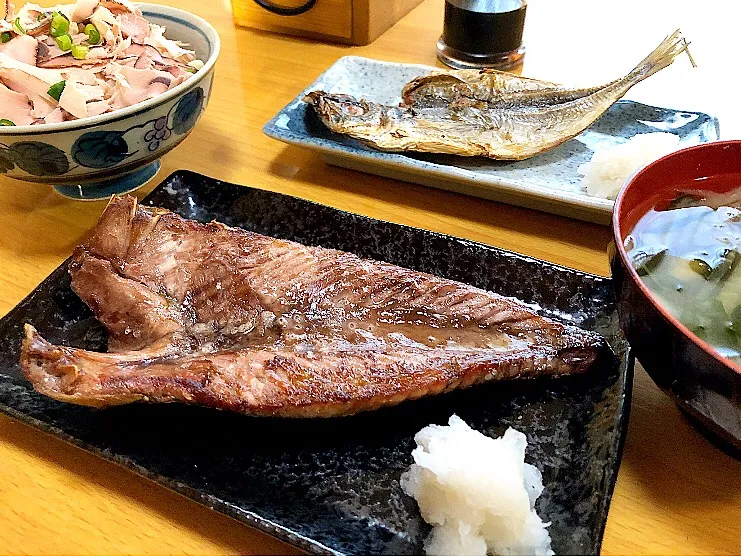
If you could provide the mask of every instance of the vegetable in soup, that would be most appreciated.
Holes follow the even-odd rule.
[[[667,310],[698,336],[714,347],[723,356],[741,364],[741,188],[730,193],[686,192],[681,194],[664,208],[651,210],[641,218],[625,241],[625,248],[632,263],[645,284]]]

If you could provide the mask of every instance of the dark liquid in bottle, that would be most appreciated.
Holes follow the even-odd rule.
[[[521,46],[527,4],[521,0],[483,0],[479,1],[457,1],[461,5],[465,5],[468,9],[462,8],[446,0],[444,26],[442,39],[447,46],[465,53],[486,55],[513,51]]]

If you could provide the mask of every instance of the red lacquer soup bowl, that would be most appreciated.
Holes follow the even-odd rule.
[[[617,197],[613,217],[613,229],[615,248],[611,254],[611,267],[618,298],[618,308],[621,326],[638,359],[658,386],[675,399],[676,403],[698,423],[737,450],[741,450],[741,366],[725,358],[673,317],[648,290],[631,264],[623,242],[640,218],[651,209],[676,197],[678,190],[708,190],[722,193],[741,187],[741,141],[723,141],[696,146],[672,153],[648,165],[632,176]]]

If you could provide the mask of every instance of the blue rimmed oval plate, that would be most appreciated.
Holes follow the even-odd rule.
[[[717,140],[719,136],[718,120],[704,113],[661,108],[626,100],[617,102],[593,125],[577,137],[550,151],[523,161],[495,161],[479,157],[471,158],[448,155],[380,152],[342,135],[331,132],[322,124],[311,108],[301,100],[306,92],[319,89],[332,93],[343,93],[385,104],[396,105],[401,101],[400,92],[404,84],[416,77],[440,69],[424,65],[392,63],[348,55],[340,59],[267,123],[262,130],[269,136],[286,143],[311,149],[321,153],[329,164],[526,207],[607,225],[610,221],[614,201],[588,195],[578,171],[579,166],[589,161],[594,152],[614,146],[637,134],[661,131],[679,135],[681,147]]]

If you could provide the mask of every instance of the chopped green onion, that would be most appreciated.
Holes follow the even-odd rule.
[[[4,43],[3,44],[8,42],[12,39],[12,35],[9,31],[5,31],[5,32],[0,33],[0,43]]]
[[[671,210],[692,207],[698,206],[700,204],[700,200],[693,196],[688,194],[680,194],[672,200],[667,206],[666,210]]]
[[[741,253],[735,249],[731,249],[723,251],[722,259],[718,265],[712,270],[710,277],[711,280],[725,281],[735,269],[741,259]]]
[[[26,32],[20,22],[20,17],[18,17],[14,20],[13,24],[13,28],[20,34],[26,34]]]
[[[8,119],[0,119],[0,126],[15,126],[16,124],[10,120]]]
[[[89,52],[89,47],[84,45],[72,45],[71,49],[73,57],[80,60],[84,60]]]
[[[68,35],[63,35],[55,38],[56,43],[61,50],[66,52],[71,50],[73,45],[72,44],[72,38]]]
[[[725,249],[721,255],[710,263],[702,259],[694,259],[689,262],[689,265],[692,270],[701,275],[707,280],[722,282],[728,278],[741,259],[741,255],[736,249]]]
[[[640,276],[647,276],[657,268],[667,253],[668,248],[661,246],[651,246],[642,248],[630,252],[629,256],[634,267]]]
[[[85,26],[85,32],[88,37],[89,44],[97,45],[100,42],[101,38],[100,32],[97,29],[94,24],[91,23]]]
[[[707,281],[708,280],[713,269],[707,262],[701,259],[694,259],[689,261],[689,265],[692,270],[704,277]]]
[[[68,19],[64,15],[59,12],[54,12],[52,16],[51,26],[50,31],[51,36],[58,37],[68,34],[70,23]]]
[[[47,94],[56,100],[59,101],[62,94],[66,85],[66,81],[61,81],[51,86],[47,92]]]

